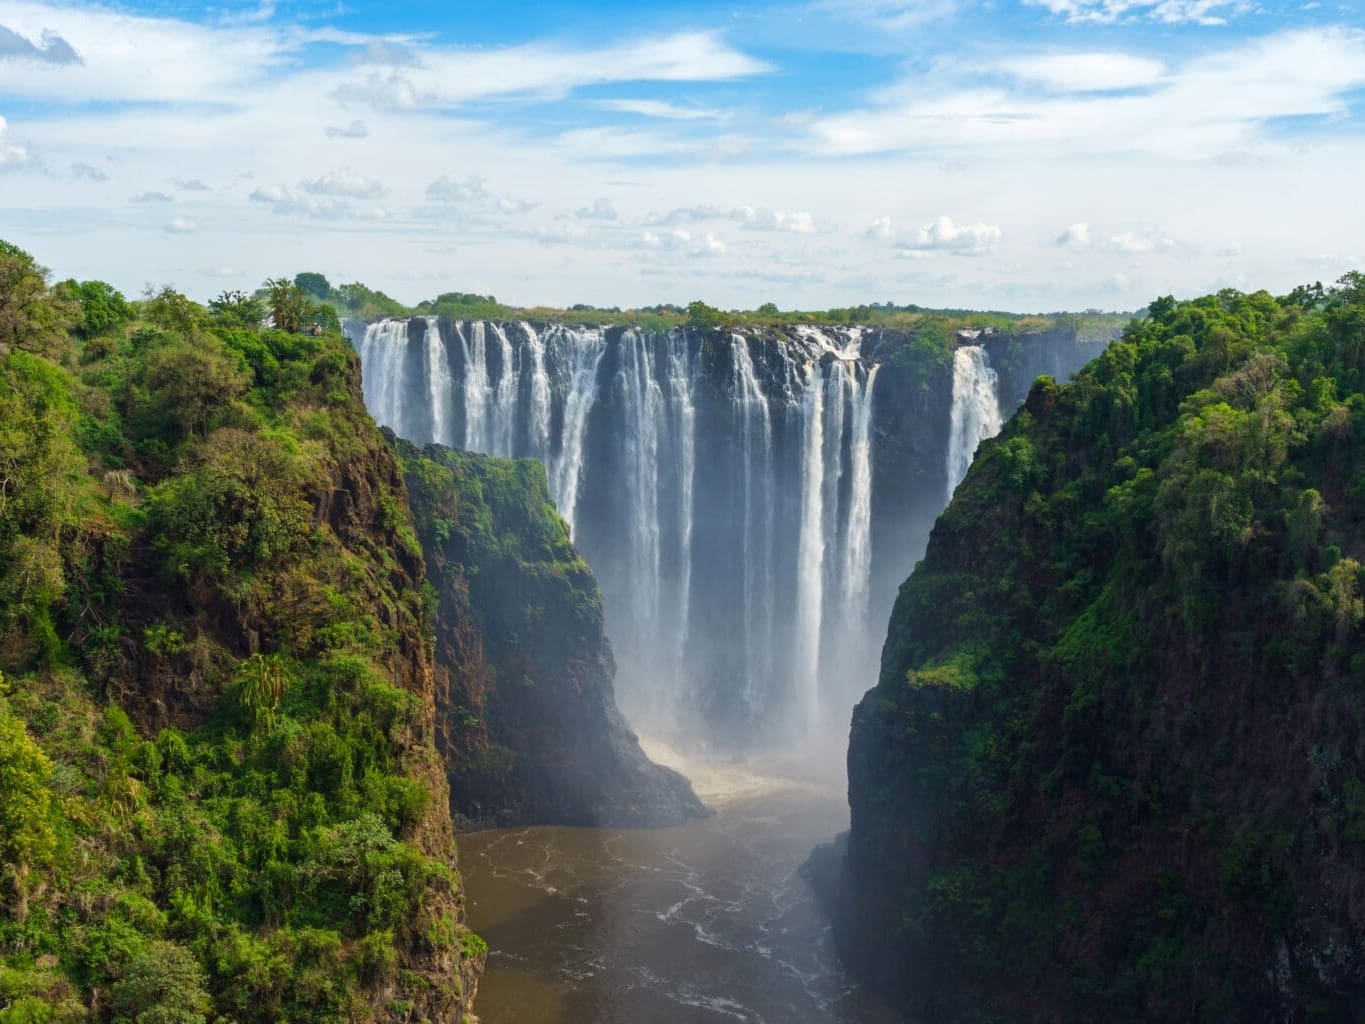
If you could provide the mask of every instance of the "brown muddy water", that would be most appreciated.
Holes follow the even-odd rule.
[[[473,925],[491,947],[475,1010],[484,1024],[701,1024],[739,1021],[754,1024],[898,1024],[902,1019],[849,979],[834,955],[828,923],[796,870],[814,847],[848,826],[842,787],[784,777],[779,768],[682,764],[659,749],[649,753],[687,773],[715,817],[669,829],[629,830],[546,827],[495,830],[461,836],[461,862]]]

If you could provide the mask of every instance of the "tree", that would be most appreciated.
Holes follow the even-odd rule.
[[[158,291],[148,284],[144,292],[143,314],[149,321],[162,328],[188,337],[198,334],[208,322],[205,309],[169,285],[163,285]]]
[[[176,943],[154,940],[130,961],[121,979],[113,986],[112,1000],[118,1024],[203,1024],[213,1004],[204,986],[205,973],[188,949]]]
[[[211,335],[195,343],[175,342],[158,347],[148,354],[146,361],[146,381],[158,399],[157,403],[179,427],[183,437],[206,430],[214,412],[233,401],[244,392],[249,382],[247,373],[229,358]]]
[[[273,327],[296,334],[317,313],[314,304],[305,290],[296,283],[283,277],[267,279],[264,286],[267,292],[266,301]]]
[[[49,814],[51,763],[28,733],[22,721],[14,716],[3,696],[5,679],[0,674],[0,865],[14,888],[19,919],[26,917],[29,876],[32,868],[46,862],[55,851],[56,841]]]
[[[687,308],[688,318],[688,325],[703,330],[712,330],[728,326],[731,320],[730,316],[718,309],[698,300],[690,303]]]
[[[118,290],[108,283],[96,280],[79,282],[69,278],[57,287],[79,304],[81,316],[73,328],[79,336],[86,339],[121,328],[131,322],[135,315],[133,307]]]
[[[39,266],[27,252],[0,239],[0,356],[11,350],[22,350],[55,359],[71,346],[67,333],[80,317],[79,305],[63,292],[48,288],[46,269]]]
[[[232,328],[259,328],[266,315],[265,307],[261,300],[240,290],[225,290],[209,303],[209,308],[215,323],[220,326]]]
[[[319,302],[327,302],[332,300],[333,290],[328,280],[323,274],[314,272],[303,272],[296,275],[294,279],[294,284]]]

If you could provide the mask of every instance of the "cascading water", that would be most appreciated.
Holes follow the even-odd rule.
[[[641,726],[722,747],[806,733],[822,723],[842,732],[848,708],[873,677],[880,621],[892,595],[870,592],[877,561],[912,562],[915,551],[875,552],[878,475],[897,471],[877,455],[879,365],[862,331],[799,327],[785,335],[708,335],[685,329],[661,332],[421,318],[373,323],[356,332],[367,403],[378,421],[419,443],[433,440],[490,454],[538,458],[545,464],[553,498],[600,581],[619,667],[618,692],[623,708]],[[1000,426],[991,372],[979,347],[957,352],[950,458],[969,460],[978,438]]]
[[[961,346],[955,350],[950,435],[947,462],[947,500],[951,501],[953,493],[966,474],[978,446],[982,440],[993,437],[1002,429],[1003,421],[998,398],[998,376],[990,366],[984,349],[978,345]]]

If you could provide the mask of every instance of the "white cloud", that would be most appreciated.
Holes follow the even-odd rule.
[[[289,216],[302,216],[322,220],[339,220],[354,216],[353,206],[345,199],[333,196],[308,194],[296,195],[284,185],[258,186],[249,196],[251,201],[267,205],[277,214]]]
[[[454,179],[449,176],[443,176],[427,184],[425,192],[428,199],[439,202],[484,202],[491,197],[482,179],[472,177],[462,181]]]
[[[199,231],[199,226],[193,221],[183,217],[178,216],[173,218],[164,226],[163,230],[169,233],[178,234],[191,234]]]
[[[908,253],[948,252],[956,255],[975,256],[991,252],[997,247],[1002,236],[1002,230],[997,226],[984,223],[969,225],[957,225],[950,217],[940,216],[931,223],[919,229],[912,240],[901,244],[901,248]]]
[[[693,223],[727,218],[728,214],[722,208],[712,205],[703,204],[690,207],[677,207],[664,213],[651,213],[646,218],[646,223],[650,224],[665,225]]]
[[[108,175],[96,166],[84,161],[78,161],[71,164],[71,175],[79,180],[87,180],[97,182],[103,182],[108,180]]]
[[[1056,240],[1056,244],[1063,247],[1077,249],[1088,248],[1091,244],[1091,235],[1088,223],[1081,222],[1069,226]]]
[[[1161,61],[1118,53],[1089,52],[1046,55],[1008,59],[998,66],[1010,75],[1063,92],[1083,92],[1120,90],[1154,86],[1162,80],[1166,69]]]
[[[894,236],[894,232],[891,217],[881,217],[868,224],[863,233],[866,238],[884,241],[888,241]]]
[[[798,233],[809,233],[815,230],[814,218],[810,213],[803,211],[789,213],[773,209],[744,205],[735,208],[730,215],[731,219],[737,221],[746,229],[766,231],[788,231]]]
[[[333,90],[332,95],[344,105],[358,104],[367,105],[382,111],[411,111],[427,105],[434,105],[440,101],[436,93],[422,90],[409,78],[396,72],[388,74],[371,73],[364,80],[341,83]]]
[[[1260,38],[1193,59],[1167,73],[1148,90],[1134,94],[1009,91],[992,86],[959,83],[938,89],[917,78],[883,92],[879,105],[817,119],[810,127],[818,152],[839,155],[981,149],[996,159],[1005,147],[1022,147],[1057,158],[1132,153],[1187,159],[1209,159],[1230,151],[1253,150],[1271,145],[1264,126],[1279,118],[1344,116],[1349,110],[1348,93],[1365,84],[1365,32],[1311,29]],[[1054,80],[1072,76],[1058,71],[1053,57]]]
[[[445,204],[462,204],[506,214],[521,213],[535,208],[538,204],[526,198],[506,194],[496,195],[489,190],[482,178],[475,177],[459,180],[447,175],[431,181],[425,188],[426,198],[433,202]]]
[[[1132,17],[1144,16],[1156,21],[1170,24],[1191,23],[1208,26],[1225,24],[1229,18],[1251,10],[1253,5],[1245,0],[1027,0],[1031,5],[1043,7],[1069,21],[1109,23]]]
[[[9,141],[8,126],[4,117],[0,115],[0,171],[9,170],[29,164],[33,160],[27,147]]]
[[[377,180],[356,173],[348,169],[342,169],[324,174],[317,178],[300,182],[300,188],[307,193],[318,196],[327,196],[360,199],[374,199],[383,196],[389,190]]]
[[[1100,245],[1108,251],[1124,255],[1143,255],[1172,248],[1175,244],[1174,240],[1164,235],[1150,232],[1144,233],[1123,232],[1106,238]]]
[[[175,178],[174,182],[177,188],[182,191],[205,192],[212,191],[212,188],[200,179],[193,179]]]
[[[130,201],[139,204],[156,204],[169,203],[173,202],[173,198],[169,195],[160,191],[149,191],[133,196]]]
[[[647,248],[673,251],[683,253],[690,257],[712,257],[724,254],[727,250],[727,245],[721,238],[710,232],[698,236],[685,229],[676,228],[663,232],[645,231],[640,237],[640,244]]]
[[[535,208],[538,204],[531,200],[519,197],[504,195],[496,198],[493,202],[494,208],[503,213],[522,213]]]
[[[581,219],[612,221],[617,220],[619,215],[612,202],[607,197],[598,197],[590,206],[577,209],[574,215]]]
[[[367,103],[381,109],[410,110],[428,106],[446,108],[486,98],[525,96],[541,98],[561,97],[581,87],[619,82],[672,82],[729,80],[767,72],[770,66],[727,46],[714,33],[692,32],[644,38],[591,49],[575,50],[540,43],[489,50],[433,48],[420,50],[422,67],[384,74],[372,71],[360,79],[349,79],[336,85],[333,94],[345,103]]]
[[[328,126],[325,130],[326,136],[330,138],[361,139],[366,138],[369,134],[369,130],[365,122],[359,119],[354,119],[346,126]]]
[[[1176,241],[1164,233],[1153,229],[1136,232],[1122,232],[1097,239],[1093,237],[1090,226],[1084,222],[1071,225],[1057,237],[1055,244],[1061,247],[1076,250],[1094,249],[1121,255],[1142,255],[1168,250],[1175,247]]]
[[[249,197],[252,201],[270,204],[276,204],[288,202],[291,197],[289,191],[284,185],[277,185],[260,186],[253,190]]]
[[[718,111],[704,108],[686,107],[655,100],[614,99],[598,101],[596,105],[604,109],[648,117],[672,120],[693,120],[716,119],[724,116]]]

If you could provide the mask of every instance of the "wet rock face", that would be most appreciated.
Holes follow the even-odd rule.
[[[557,824],[603,826],[665,826],[707,813],[684,777],[649,760],[615,705],[613,681],[615,663],[605,634],[601,596],[591,571],[568,539],[567,530],[551,504],[544,469],[532,460],[515,461],[398,442],[431,581],[435,588],[438,742],[447,764],[453,810],[465,827],[495,824]]]

